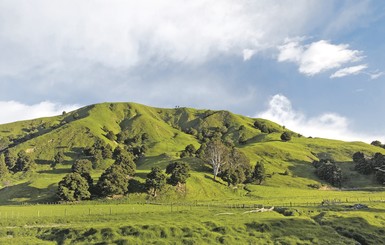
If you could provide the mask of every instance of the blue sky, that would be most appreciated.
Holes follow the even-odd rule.
[[[174,0],[155,1],[151,0],[133,1],[111,0],[80,1],[18,0],[0,0],[0,108],[2,112],[0,123],[36,117],[53,115],[89,104],[110,101],[132,101],[158,107],[186,106],[199,108],[224,109],[247,116],[268,118],[307,136],[368,141],[377,139],[385,141],[385,109],[384,105],[385,89],[385,2],[368,0],[334,1],[298,0],[292,1],[200,0],[187,2]]]

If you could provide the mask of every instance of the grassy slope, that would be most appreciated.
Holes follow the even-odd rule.
[[[82,148],[93,144],[95,138],[100,138],[114,147],[118,144],[107,139],[103,127],[116,133],[126,128],[134,135],[146,132],[149,136],[150,148],[145,158],[138,163],[139,172],[137,179],[143,181],[147,172],[152,166],[157,165],[164,167],[172,160],[178,159],[177,155],[187,144],[193,144],[198,148],[200,144],[194,136],[184,133],[187,128],[193,128],[200,130],[207,128],[223,128],[228,136],[236,142],[242,134],[247,140],[245,145],[237,145],[250,158],[252,165],[257,161],[264,160],[268,172],[272,177],[267,179],[265,188],[276,187],[307,189],[308,184],[319,183],[319,179],[313,174],[314,170],[310,162],[319,157],[332,157],[337,161],[347,163],[341,163],[345,172],[347,187],[357,187],[375,186],[370,179],[359,176],[351,170],[352,166],[350,156],[357,151],[362,151],[369,155],[379,152],[385,153],[384,149],[358,142],[345,142],[325,139],[297,137],[296,134],[290,142],[280,142],[280,135],[285,129],[279,125],[266,120],[259,119],[271,128],[276,129],[277,133],[265,134],[253,127],[254,119],[238,115],[225,111],[197,110],[189,108],[167,109],[155,108],[133,103],[104,103],[86,107],[64,115],[50,118],[46,118],[0,125],[0,137],[22,137],[27,140],[10,149],[15,153],[20,150],[27,150],[39,165],[37,173],[30,176],[19,176],[12,181],[13,185],[0,191],[2,203],[7,204],[25,201],[41,201],[50,200],[56,189],[57,182],[68,172],[73,160],[81,156]],[[187,199],[206,199],[210,200],[231,199],[243,199],[246,194],[242,191],[236,191],[227,187],[222,183],[216,183],[211,179],[210,170],[200,162],[194,159],[186,159],[191,163],[194,171],[187,186]],[[58,149],[66,152],[66,162],[56,170],[50,170],[49,165]],[[95,172],[93,177],[97,178],[100,172]],[[255,198],[252,187],[250,196]],[[283,175],[286,170],[289,174]]]

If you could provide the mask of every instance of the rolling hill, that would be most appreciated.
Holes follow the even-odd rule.
[[[318,138],[307,138],[271,121],[246,117],[226,111],[200,110],[189,108],[178,108],[172,109],[156,108],[133,103],[103,103],[89,106],[57,116],[17,122],[0,125],[0,144],[1,152],[8,150],[14,154],[23,150],[37,162],[37,169],[32,173],[18,173],[1,181],[0,204],[14,204],[24,202],[46,202],[55,200],[56,185],[70,170],[72,163],[77,159],[84,157],[83,150],[91,146],[98,139],[114,148],[123,144],[105,137],[109,131],[116,135],[124,131],[132,138],[146,133],[148,150],[145,155],[137,161],[137,179],[142,182],[152,166],[159,166],[163,168],[171,161],[179,159],[180,152],[191,143],[198,149],[205,134],[220,132],[223,140],[234,142],[235,146],[245,153],[253,166],[258,161],[263,160],[269,177],[263,187],[253,187],[235,191],[224,184],[211,179],[210,167],[205,165],[201,160],[194,158],[184,158],[193,168],[192,175],[187,184],[186,199],[218,200],[239,198],[244,196],[255,197],[252,192],[256,189],[261,192],[260,188],[280,190],[290,189],[301,190],[309,190],[311,186],[325,184],[314,173],[312,161],[322,158],[332,158],[342,167],[344,176],[343,187],[350,188],[380,187],[372,180],[373,176],[364,176],[353,171],[352,155],[358,150],[370,156],[377,152],[385,154],[384,149],[361,142],[347,142]],[[65,153],[64,163],[53,169],[49,166],[58,150]],[[290,132],[292,139],[287,142],[281,141],[280,136],[285,131]],[[102,170],[95,170],[92,175],[96,180],[100,175]],[[262,130],[253,126],[256,121],[265,128]],[[106,167],[113,161],[106,160]],[[174,198],[172,192],[169,197]]]

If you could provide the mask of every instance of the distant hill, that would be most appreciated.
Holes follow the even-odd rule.
[[[203,135],[221,132],[222,139],[234,142],[235,146],[245,153],[253,166],[258,161],[264,160],[269,178],[265,181],[268,186],[283,186],[297,188],[303,188],[323,182],[316,177],[311,162],[321,158],[333,158],[344,170],[344,187],[371,187],[377,185],[370,179],[353,172],[352,154],[359,151],[371,156],[377,152],[385,154],[384,149],[361,142],[347,142],[318,138],[307,138],[271,121],[246,117],[226,111],[200,110],[189,108],[178,108],[172,109],[156,108],[134,103],[102,103],[88,106],[59,116],[23,121],[0,125],[0,148],[3,153],[7,149],[15,154],[23,150],[34,159],[38,166],[34,174],[18,174],[2,182],[1,186],[8,186],[0,191],[0,198],[5,204],[29,201],[48,201],[53,199],[58,183],[68,171],[75,160],[84,156],[83,150],[93,145],[97,138],[114,148],[123,144],[108,138],[107,135],[110,131],[116,135],[124,131],[132,138],[146,134],[148,149],[144,157],[137,161],[138,180],[143,180],[147,171],[153,166],[165,167],[171,160],[178,159],[181,152],[187,145],[192,144],[199,149]],[[194,171],[188,185],[189,195],[199,198],[212,198],[231,197],[235,194],[225,186],[212,181],[206,177],[210,175],[209,168],[198,159],[188,158],[184,159],[192,165]],[[65,155],[64,163],[53,169],[49,166],[58,151],[63,151]],[[289,132],[293,138],[285,143],[279,138],[283,132]],[[102,170],[92,173],[95,180],[99,177]]]

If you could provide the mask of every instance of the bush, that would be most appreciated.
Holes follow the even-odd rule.
[[[285,132],[281,134],[281,137],[280,137],[282,141],[286,142],[291,140],[291,135],[289,134],[291,133]]]

